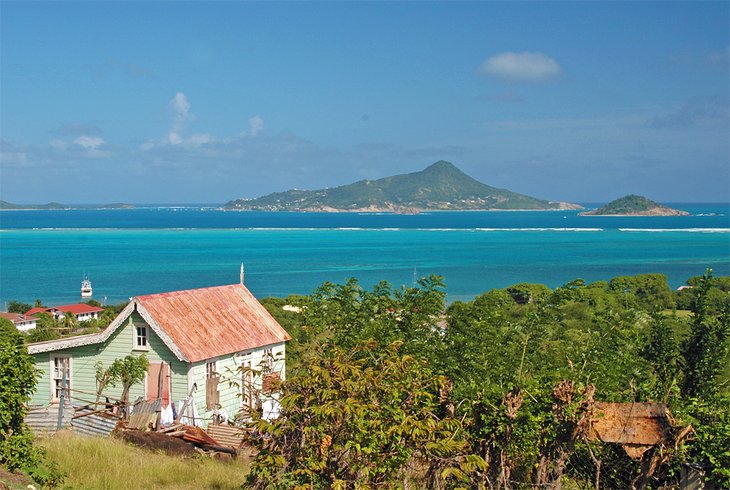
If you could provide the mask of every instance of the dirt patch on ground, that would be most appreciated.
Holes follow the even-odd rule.
[[[0,490],[6,490],[22,488],[27,488],[28,485],[33,485],[33,481],[27,476],[21,473],[12,473],[0,466]]]
[[[134,430],[126,430],[116,434],[117,437],[137,446],[154,450],[160,450],[169,455],[180,456],[191,456],[196,454],[195,447],[191,444],[184,441],[178,438],[154,432],[146,432]]]

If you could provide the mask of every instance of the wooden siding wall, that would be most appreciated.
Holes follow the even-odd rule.
[[[279,343],[233,355],[202,361],[193,365],[192,372],[193,381],[197,384],[197,390],[194,394],[195,403],[198,415],[204,419],[204,426],[212,420],[213,412],[206,410],[206,363],[215,360],[217,372],[220,376],[219,387],[219,404],[228,412],[229,419],[233,419],[241,410],[242,403],[241,390],[241,374],[238,370],[242,359],[241,354],[251,352],[252,366],[254,370],[261,370],[265,349],[271,349],[276,359],[272,370],[281,374],[281,380],[285,380],[285,343]],[[258,375],[254,380],[254,386],[256,390],[260,390],[262,385],[262,378]]]
[[[40,376],[36,391],[31,400],[31,405],[45,405],[50,404],[52,367],[50,361],[53,355],[70,355],[72,359],[71,364],[71,389],[92,393],[96,391],[95,371],[97,361],[101,361],[106,368],[116,359],[125,357],[131,353],[138,354],[146,354],[151,363],[163,361],[170,365],[171,385],[171,400],[175,401],[182,400],[187,394],[187,364],[178,360],[174,355],[139,315],[135,312],[104,344],[82,346],[51,352],[40,353],[33,355],[36,365],[42,372]],[[133,350],[136,332],[135,325],[147,325],[149,351]],[[91,394],[72,393],[72,404],[83,405],[85,400],[93,401],[95,397]],[[130,403],[140,396],[144,396],[144,383],[132,386],[130,393]],[[106,387],[105,393],[117,397],[121,395],[122,385],[118,383],[116,387]]]

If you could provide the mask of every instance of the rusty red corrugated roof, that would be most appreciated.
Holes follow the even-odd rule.
[[[190,362],[194,362],[291,340],[288,334],[250,292],[243,284],[231,285],[147,295],[134,298],[138,305],[142,307],[180,350]]]

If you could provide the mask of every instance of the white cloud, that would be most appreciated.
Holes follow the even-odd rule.
[[[258,114],[249,119],[250,131],[251,136],[254,137],[263,129],[264,124],[264,120]]]
[[[520,53],[508,52],[504,52],[491,57],[484,62],[479,68],[479,72],[483,74],[496,76],[513,80],[524,81],[539,81],[549,79],[556,76],[560,73],[561,69],[558,63],[553,59],[539,52],[524,52]]]
[[[180,136],[177,132],[173,131],[170,131],[167,136],[164,143],[168,143],[172,145],[177,145],[183,142],[182,138]]]
[[[107,158],[111,156],[111,152],[100,148],[107,144],[104,139],[96,136],[82,135],[73,140],[73,143],[82,149],[81,155],[87,158],[96,159]],[[67,148],[63,146],[63,141],[55,140],[50,143],[53,148],[57,150],[64,150]]]
[[[238,134],[240,138],[252,137],[256,137],[263,129],[264,125],[264,121],[262,117],[258,115],[256,115],[248,119],[249,125],[249,132],[242,131]]]
[[[183,143],[183,139],[180,134],[181,134],[184,124],[188,121],[194,119],[194,114],[190,111],[191,105],[186,95],[181,92],[177,92],[173,98],[169,101],[169,106],[173,113],[174,117],[172,126],[165,139],[165,143],[175,145]]]
[[[169,103],[171,108],[175,114],[176,118],[176,121],[184,122],[192,117],[192,113],[190,111],[191,106],[185,94],[181,92],[178,92]]]
[[[195,120],[195,116],[191,110],[192,104],[184,93],[178,91],[168,103],[168,107],[172,114],[172,123],[166,134],[160,138],[147,140],[138,146],[142,152],[148,152],[165,147],[178,147],[174,151],[178,159],[181,152],[191,152],[198,148],[202,151],[214,151],[213,146],[217,148],[228,145],[232,141],[228,138],[214,135],[207,133],[196,133],[188,135],[186,129],[188,122]],[[239,135],[240,139],[258,136],[264,129],[264,120],[259,114],[248,119],[249,127],[248,131],[242,131]]]
[[[93,136],[83,135],[76,138],[73,143],[82,147],[88,150],[94,150],[96,149],[105,143],[104,139],[99,137]],[[51,142],[52,146],[54,145],[54,142]]]

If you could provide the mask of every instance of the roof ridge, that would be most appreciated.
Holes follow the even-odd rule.
[[[180,295],[191,292],[224,288],[229,288],[239,286],[246,287],[242,284],[238,283],[233,283],[235,284],[230,284],[214,286],[210,286],[198,288],[193,288],[181,290],[169,291],[162,292],[156,293],[152,293],[136,296],[133,298],[137,299],[149,297],[154,296],[160,297],[165,296]]]

